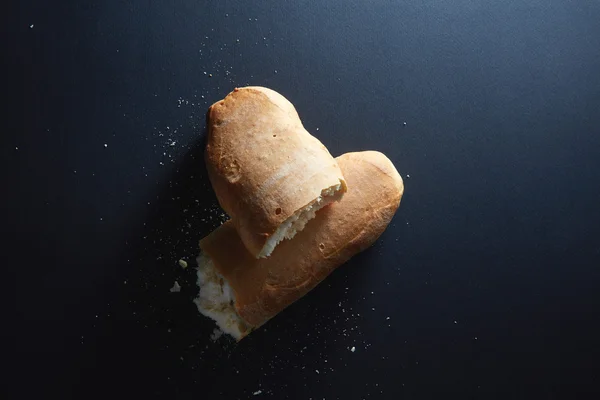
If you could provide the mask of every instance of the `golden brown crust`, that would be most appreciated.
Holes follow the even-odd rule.
[[[348,184],[349,190],[342,200],[329,206],[318,212],[316,217],[293,240],[282,242],[269,258],[256,260],[246,251],[232,224],[228,222],[200,241],[200,247],[213,261],[216,268],[227,280],[235,293],[237,314],[251,326],[258,327],[308,292],[340,265],[375,242],[390,222],[400,203],[403,192],[403,182],[391,161],[383,154],[371,151],[344,154],[337,158]]]
[[[337,163],[322,143],[305,130],[293,105],[277,92],[263,87],[247,87],[234,90],[224,99],[212,105],[208,113],[208,138],[206,150],[206,161],[209,177],[221,206],[231,217],[236,229],[249,252],[257,257],[268,239],[284,221],[319,197],[322,190],[341,184],[345,192],[345,181]]]

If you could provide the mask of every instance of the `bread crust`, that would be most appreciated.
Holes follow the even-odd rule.
[[[282,242],[268,259],[256,259],[247,252],[232,223],[227,222],[200,241],[200,247],[213,261],[216,269],[227,280],[235,295],[235,308],[239,316],[251,327],[259,327],[282,310],[307,293],[339,266],[374,243],[384,231],[398,208],[404,190],[403,181],[390,160],[382,153],[370,151],[343,154],[337,160],[347,180],[349,189],[343,199],[321,210],[293,240]]]
[[[246,87],[236,89],[223,99],[210,107],[207,115],[208,135],[205,158],[209,177],[221,207],[231,216],[234,226],[246,248],[254,257],[258,257],[268,239],[282,223],[299,210],[313,203],[321,194],[323,190],[340,185],[342,195],[346,190],[345,180],[337,163],[323,144],[305,130],[293,105],[276,91],[261,87]]]

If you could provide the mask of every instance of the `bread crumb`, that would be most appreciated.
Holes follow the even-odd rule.
[[[31,29],[35,28],[34,27],[34,24],[32,24],[28,27]]]
[[[172,288],[171,287],[170,292],[180,292],[181,288],[181,286],[177,283],[179,282],[175,281]]]
[[[259,395],[262,393],[262,390],[256,390],[258,391],[254,392],[253,393],[254,396]]]
[[[319,374],[319,370],[315,370],[316,373]]]
[[[210,337],[210,338],[213,342],[217,340],[223,335],[223,331],[217,328],[215,328],[212,333]]]
[[[104,146],[106,148],[109,146],[105,143]]]
[[[354,353],[356,349],[354,346],[349,350]]]
[[[184,269],[188,267],[188,263],[184,260],[182,259],[181,258],[178,262],[179,265]]]

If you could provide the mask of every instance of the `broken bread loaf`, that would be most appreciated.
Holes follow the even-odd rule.
[[[403,181],[390,160],[379,152],[368,151],[344,154],[336,159],[347,180],[350,189],[341,200],[320,211],[293,240],[281,243],[269,258],[257,259],[247,252],[232,222],[228,221],[199,242],[203,253],[198,259],[198,284],[200,288],[199,296],[195,301],[200,313],[215,320],[220,329],[239,340],[307,293],[339,266],[375,242],[390,222],[399,205],[403,192]]]
[[[248,252],[256,258],[269,256],[280,241],[290,239],[305,226],[306,222],[314,217],[316,212],[328,204],[340,199],[346,190],[346,184],[339,166],[323,144],[305,130],[293,105],[281,95],[270,89],[259,87],[238,88],[209,108],[207,119],[208,135],[205,158],[209,177],[221,207],[230,215],[234,227]]]

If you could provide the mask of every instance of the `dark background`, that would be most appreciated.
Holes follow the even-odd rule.
[[[346,399],[399,398],[573,398],[599,392],[600,320],[600,4],[596,1],[539,0],[491,1],[458,0],[344,1],[50,1],[19,1],[3,12],[4,116],[2,134],[3,229],[8,312],[3,315],[3,389],[10,398],[28,398],[34,394],[64,398],[120,397]],[[193,263],[197,241],[225,220],[205,176],[202,148],[207,107],[239,85],[268,85],[294,102],[307,129],[325,143],[333,154],[370,149],[386,152],[405,180],[405,198],[390,227],[372,248],[353,259],[313,292],[238,345],[224,339],[210,341],[213,324],[198,314],[192,301],[196,293],[193,268],[182,270],[176,263],[181,258]],[[168,292],[175,279],[183,286],[181,294]]]

